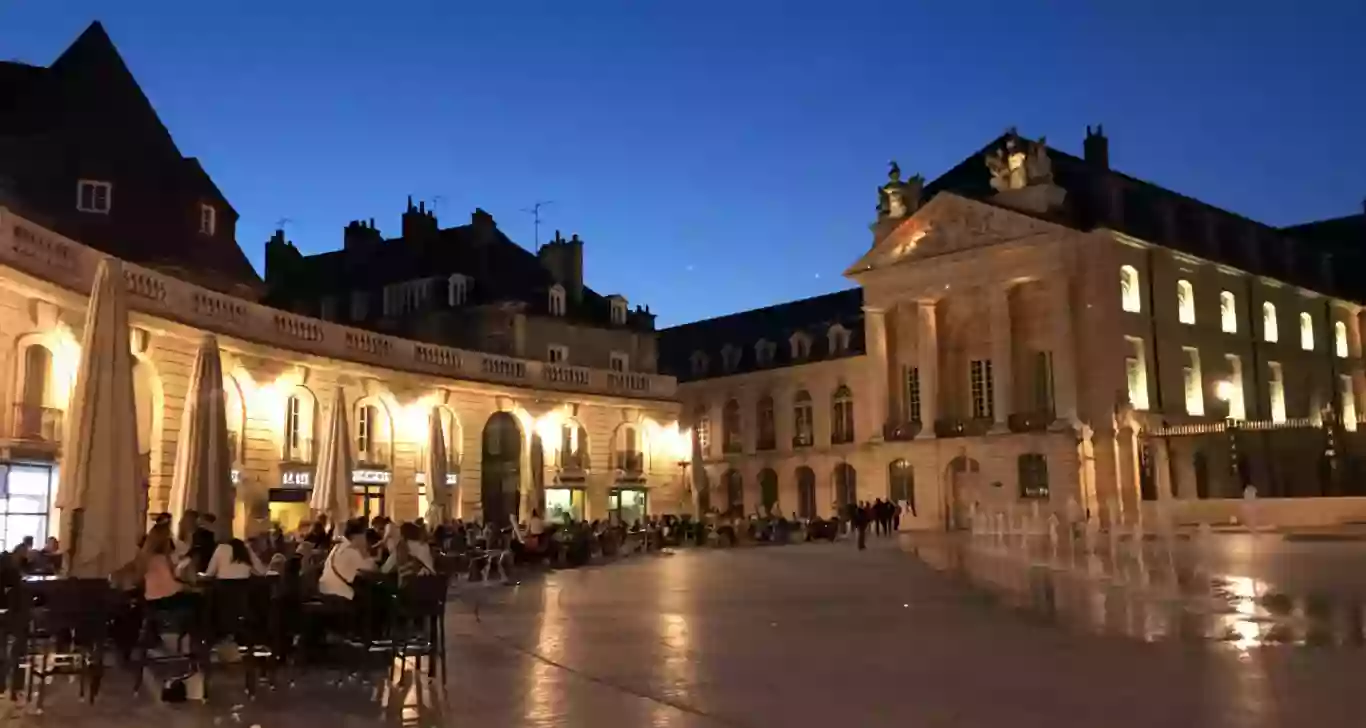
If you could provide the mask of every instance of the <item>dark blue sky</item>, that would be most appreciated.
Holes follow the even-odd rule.
[[[588,284],[650,305],[666,325],[847,287],[839,273],[867,248],[876,195],[889,158],[932,179],[1011,125],[1078,153],[1086,124],[1104,122],[1114,167],[1265,222],[1285,224],[1354,213],[1366,195],[1365,3],[1247,1],[983,3],[762,0],[441,2],[245,2],[10,0],[0,3],[0,57],[47,65],[93,18],[102,20],[185,154],[199,157],[242,216],[237,238],[259,269],[263,242],[281,217],[292,240],[307,252],[338,248],[346,221],[374,216],[385,234],[395,235],[405,196],[436,202],[443,225],[460,224],[480,205],[517,241],[532,245],[531,202],[550,199],[544,231],[578,231],[585,239]]]

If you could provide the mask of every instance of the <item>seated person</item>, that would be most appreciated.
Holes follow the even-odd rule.
[[[235,538],[226,543],[218,545],[211,557],[203,576],[224,580],[233,580],[246,579],[254,575],[263,575],[265,570],[257,557],[245,544],[241,539]]]
[[[381,571],[388,574],[398,570],[401,583],[416,575],[436,573],[431,548],[424,540],[421,528],[413,523],[404,522],[399,528],[400,538],[384,563]]]
[[[367,525],[362,521],[349,521],[345,528],[343,541],[333,548],[326,558],[319,576],[319,592],[325,597],[350,601],[355,598],[354,581],[361,572],[376,571],[376,565],[371,557],[366,537]]]

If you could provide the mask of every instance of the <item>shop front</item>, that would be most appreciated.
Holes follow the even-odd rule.
[[[563,524],[569,521],[581,521],[585,519],[586,488],[581,484],[557,483],[545,489],[545,501],[544,520],[548,523]]]
[[[286,531],[294,530],[301,522],[309,520],[310,516],[309,502],[311,497],[313,473],[311,467],[292,467],[282,466],[278,485],[269,489],[269,500],[268,505],[270,522],[278,525]]]
[[[0,549],[10,551],[27,537],[32,537],[37,548],[41,548],[49,535],[56,535],[52,516],[57,486],[57,465],[49,462],[0,462]]]
[[[392,479],[392,472],[388,470],[370,469],[357,469],[352,471],[352,514],[356,517],[365,517],[367,521],[382,515],[387,515],[386,506],[386,492]]]
[[[648,516],[647,503],[647,489],[639,486],[619,486],[611,489],[608,498],[609,517],[612,521],[629,527],[639,521],[643,523]]]

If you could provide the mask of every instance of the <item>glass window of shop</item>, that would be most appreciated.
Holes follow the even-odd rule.
[[[577,487],[548,487],[545,492],[545,520],[549,523],[563,524],[570,520],[579,521],[584,520],[585,489]]]
[[[608,509],[613,520],[629,527],[638,521],[644,522],[647,516],[647,495],[645,489],[635,488],[614,488],[609,495]]]
[[[0,464],[0,530],[0,548],[11,550],[30,535],[39,549],[50,534],[50,517],[57,478],[57,468],[51,465],[31,464]]]

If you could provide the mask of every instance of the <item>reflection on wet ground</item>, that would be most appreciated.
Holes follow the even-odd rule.
[[[1275,558],[1280,542],[1275,536],[1212,536],[1166,539],[1118,539],[1097,545],[1089,554],[1081,542],[1050,547],[1042,538],[951,535],[908,540],[904,546],[927,564],[971,585],[981,596],[1050,623],[1091,633],[1120,635],[1145,640],[1221,641],[1243,648],[1272,644],[1285,645],[1360,647],[1366,644],[1366,599],[1323,578],[1316,584],[1284,584],[1230,566],[1223,557],[1228,550],[1263,550],[1265,559]]]

